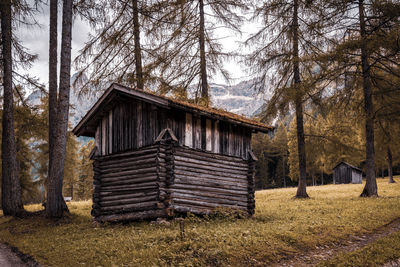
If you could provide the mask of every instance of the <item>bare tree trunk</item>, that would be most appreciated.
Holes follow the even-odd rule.
[[[324,185],[324,175],[322,170],[321,173],[321,185]]]
[[[57,41],[58,37],[57,23],[58,13],[58,0],[50,0],[50,9],[49,42],[49,104],[49,134],[48,141],[49,156],[48,175],[49,178],[50,174],[50,170],[52,165],[54,136],[54,132],[56,127],[57,122],[56,118],[57,110],[57,97],[58,93],[57,76],[57,49],[58,45]]]
[[[144,90],[144,80],[142,66],[141,46],[140,45],[140,32],[139,17],[138,2],[137,0],[133,0],[132,2],[133,6],[133,12],[134,34],[134,42],[135,56],[136,78],[136,85],[138,89],[143,90]]]
[[[285,166],[285,162],[284,158],[285,160],[285,155],[282,156],[282,160],[283,176],[283,184],[286,189],[286,181]]]
[[[395,180],[393,178],[393,171],[392,158],[392,154],[389,146],[388,145],[387,152],[388,168],[389,183],[395,183]]]
[[[68,210],[62,195],[62,191],[64,172],[64,165],[65,159],[68,124],[69,101],[70,85],[71,55],[71,42],[72,20],[72,0],[64,0],[63,5],[62,37],[60,71],[60,86],[57,104],[57,124],[54,134],[54,149],[52,153],[53,157],[50,172],[48,187],[48,193],[46,209],[47,216],[53,218],[59,218],[63,216],[64,211]]]
[[[199,0],[200,22],[199,44],[200,48],[200,61],[201,83],[201,97],[207,101],[209,97],[208,92],[207,69],[206,67],[205,46],[205,29],[204,8],[204,4],[203,0]]]
[[[296,93],[295,105],[296,111],[297,133],[298,148],[299,170],[299,179],[297,191],[295,198],[308,198],[308,195],[306,191],[306,157],[305,142],[303,120],[303,114],[302,99],[300,89],[300,85],[301,81],[300,76],[299,57],[298,30],[299,25],[298,22],[298,0],[294,0],[293,23],[293,47],[294,81]]]
[[[21,216],[24,211],[21,196],[21,187],[19,177],[14,129],[13,98],[12,75],[12,28],[11,1],[0,1],[1,30],[2,40],[3,76],[3,93],[2,140],[2,207],[4,215]]]
[[[362,72],[363,80],[364,102],[366,121],[365,127],[366,131],[366,184],[360,196],[365,197],[378,196],[375,172],[374,149],[374,120],[372,94],[372,90],[370,72],[370,67],[368,62],[369,56],[366,32],[365,18],[364,11],[364,0],[359,0],[359,13],[360,25],[361,47],[361,54]]]

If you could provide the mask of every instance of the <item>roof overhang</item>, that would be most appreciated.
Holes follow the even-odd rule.
[[[215,119],[250,128],[257,131],[266,133],[274,129],[274,128],[246,118],[227,112],[218,111],[213,113],[213,109],[205,108],[191,104],[171,99],[161,96],[131,88],[121,85],[113,83],[103,94],[75,127],[72,131],[76,136],[85,136],[94,137],[97,125],[99,121],[119,100],[133,98],[159,106],[167,109],[174,108]],[[236,120],[235,116],[241,118]]]

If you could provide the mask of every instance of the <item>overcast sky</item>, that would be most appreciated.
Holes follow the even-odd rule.
[[[49,30],[49,6],[43,6],[41,11],[35,17],[40,25],[38,26],[28,28],[20,27],[17,32],[19,39],[23,42],[24,46],[28,48],[31,53],[38,55],[38,58],[28,72],[32,76],[38,77],[42,83],[48,84],[48,62]],[[88,40],[88,33],[91,31],[89,25],[77,17],[73,20],[72,49],[72,60],[76,57],[86,41]],[[238,42],[246,37],[248,33],[255,30],[254,24],[245,23],[243,26],[244,33],[242,37],[233,35],[233,34],[226,30],[222,30],[217,34],[221,37],[225,37],[221,41],[224,47],[225,51],[232,51],[237,49],[239,45]],[[226,62],[226,67],[230,72],[233,78],[230,84],[235,84],[243,80],[248,79],[239,64],[235,62]],[[59,21],[58,23],[59,37],[58,53],[60,51],[61,33],[61,7],[59,7]],[[225,84],[223,77],[216,77],[210,82]],[[77,71],[72,67],[72,75]]]

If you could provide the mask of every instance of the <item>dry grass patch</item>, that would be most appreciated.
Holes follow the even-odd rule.
[[[91,202],[75,202],[69,203],[71,214],[68,218],[55,223],[42,218],[35,217],[22,220],[0,217],[0,242],[7,242],[17,247],[23,252],[31,255],[42,264],[54,266],[75,266],[79,265],[98,266],[129,266],[180,265],[189,266],[216,265],[264,265],[300,251],[311,249],[318,245],[327,244],[345,239],[351,234],[368,232],[385,224],[400,216],[400,181],[395,184],[388,184],[386,180],[378,180],[379,193],[380,197],[368,199],[358,197],[364,185],[330,185],[307,188],[311,198],[306,200],[297,200],[292,198],[295,194],[296,188],[260,191],[256,193],[256,215],[250,219],[216,218],[202,219],[192,216],[185,219],[186,238],[181,241],[178,223],[173,223],[169,226],[151,225],[146,222],[123,224],[114,224],[96,225],[91,222],[90,210]],[[41,206],[28,206],[28,210],[38,210]]]

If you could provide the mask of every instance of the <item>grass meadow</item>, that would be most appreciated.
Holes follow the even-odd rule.
[[[52,266],[162,266],[168,265],[177,266],[264,266],[290,255],[313,249],[317,246],[326,245],[343,241],[350,235],[368,233],[400,217],[400,177],[396,177],[397,183],[388,185],[387,179],[378,179],[378,188],[379,198],[359,198],[363,185],[327,185],[307,188],[310,199],[293,199],[297,188],[266,190],[256,192],[256,213],[252,218],[238,219],[223,216],[200,218],[189,215],[185,220],[185,237],[181,239],[178,222],[173,222],[169,225],[154,225],[147,222],[137,222],[122,224],[93,224],[90,214],[91,201],[68,203],[71,215],[61,221],[53,222],[41,217],[34,217],[23,219],[14,219],[0,216],[0,242],[5,242],[32,256],[41,264]],[[400,234],[394,234],[373,244],[364,251],[357,251],[348,255],[344,254],[322,264],[327,266],[352,265],[366,266],[365,261],[373,266],[392,259],[394,253],[381,257],[378,262],[364,257],[374,257],[375,253],[385,254],[384,247],[393,242],[400,244]],[[32,211],[41,209],[41,205],[30,205],[25,208]]]

